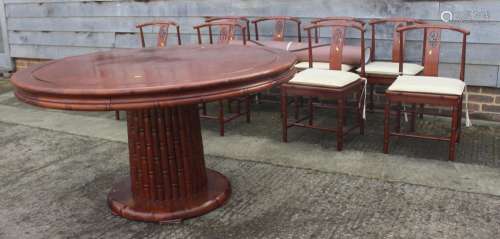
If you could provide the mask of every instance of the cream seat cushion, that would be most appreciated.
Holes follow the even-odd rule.
[[[442,77],[415,76],[399,76],[394,82],[388,89],[390,91],[408,92],[423,93],[438,94],[451,95],[455,95],[459,96],[463,94],[466,84],[462,81],[458,79]]]
[[[383,75],[395,76],[399,75],[399,63],[391,62],[375,61],[369,63],[365,65],[365,70],[366,74]],[[403,63],[403,75],[416,75],[423,71],[424,67],[420,65],[411,63]],[[355,71],[361,72],[361,68],[359,68]]]
[[[291,84],[297,84],[311,86],[329,87],[333,87],[337,88],[346,86],[360,79],[359,75],[351,72],[317,69],[311,68],[300,72],[295,75],[293,79],[288,82]]]
[[[330,63],[326,62],[313,62],[313,68],[320,69],[329,70],[330,68]],[[309,62],[301,62],[295,65],[295,67],[299,69],[308,69],[309,67]],[[355,66],[344,64],[341,65],[341,70],[344,71],[351,71],[354,67]]]

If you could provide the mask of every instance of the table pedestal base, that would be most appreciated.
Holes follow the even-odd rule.
[[[230,184],[226,177],[219,173],[205,168],[201,131],[198,109],[196,105],[144,110],[127,111],[127,115],[130,161],[130,179],[121,182],[114,186],[108,196],[108,203],[114,214],[133,220],[156,222],[164,222],[177,221],[202,215],[224,204],[230,196]]]
[[[207,188],[209,193],[203,193],[192,199],[189,202],[184,199],[170,201],[164,205],[157,205],[156,208],[144,208],[139,202],[134,201],[132,193],[130,189],[130,179],[125,179],[114,185],[108,196],[108,203],[113,213],[114,214],[132,220],[165,223],[178,222],[188,218],[196,217],[207,213],[223,205],[230,196],[230,187],[229,182],[225,176],[215,171],[207,169],[208,183]]]

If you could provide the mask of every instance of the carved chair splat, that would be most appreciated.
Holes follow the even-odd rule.
[[[247,17],[241,16],[207,16],[203,18],[205,18],[205,22],[216,22],[231,21],[235,21],[240,24],[243,25],[245,25],[246,29],[246,32],[247,40],[249,40],[251,39],[250,28],[250,21]]]
[[[335,17],[329,17],[319,18],[311,21],[310,23],[312,24],[316,24],[321,22],[336,21],[342,20],[353,21],[357,22],[362,25],[365,26],[366,23],[363,21],[357,18],[351,17],[337,16],[333,16]],[[315,28],[314,31],[315,43],[319,43],[320,34],[318,28]]]
[[[301,23],[300,19],[296,17],[284,16],[272,16],[268,17],[261,17],[254,20],[251,22],[254,24],[255,34],[255,40],[259,41],[259,23],[266,21],[273,21],[275,22],[273,35],[273,40],[276,41],[284,41],[285,37],[285,33],[286,23],[289,22],[294,22],[297,26],[297,34],[298,42],[302,42],[301,31]]]

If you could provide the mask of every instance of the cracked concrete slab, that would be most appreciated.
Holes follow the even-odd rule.
[[[253,123],[247,124],[237,121],[228,125],[227,137],[218,137],[216,124],[204,120],[203,136],[206,155],[268,163],[284,166],[318,170],[324,172],[334,172],[395,182],[401,182],[450,189],[460,191],[500,195],[500,164],[498,144],[500,140],[500,125],[492,123],[481,123],[473,129],[466,129],[462,143],[458,147],[458,162],[446,162],[446,146],[435,142],[411,140],[410,141],[394,140],[391,154],[387,155],[381,153],[380,126],[380,117],[372,116],[366,136],[351,135],[347,138],[346,149],[342,152],[336,152],[334,136],[312,130],[292,129],[290,134],[291,142],[286,144],[280,142],[279,115],[270,106],[261,108],[254,113]],[[82,112],[74,113],[28,107],[14,99],[12,93],[0,94],[0,121],[5,122],[95,138],[127,143],[126,126],[125,121],[116,121],[112,119],[112,113],[93,113],[86,115]],[[443,131],[443,124],[439,119],[427,118],[418,125],[423,130],[438,132]],[[321,120],[328,121],[328,114]]]
[[[127,143],[8,123],[0,123],[0,132],[3,137],[0,141],[0,171],[7,169],[8,173],[0,175],[0,238],[10,239],[39,238],[228,238],[478,238],[495,238],[500,232],[500,197],[381,180],[296,168],[293,164],[286,166],[207,155],[207,166],[221,172],[230,179],[233,193],[226,205],[203,216],[178,224],[162,225],[129,221],[112,215],[106,203],[106,196],[112,184],[128,174]]]

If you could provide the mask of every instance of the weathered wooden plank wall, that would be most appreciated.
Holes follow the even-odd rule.
[[[241,15],[248,16],[285,15],[301,17],[305,23],[316,17],[337,16],[352,16],[364,19],[395,16],[412,17],[432,21],[441,21],[442,11],[451,11],[454,15],[454,23],[471,30],[472,34],[469,40],[467,79],[468,84],[482,86],[500,87],[500,36],[500,2],[492,0],[460,1],[362,0],[349,1],[339,0],[270,0],[164,0],[137,1],[127,0],[102,0],[98,1],[78,0],[5,0],[11,56],[15,57],[32,58],[57,58],[118,47],[123,48],[138,47],[137,31],[134,27],[137,23],[155,19],[171,19],[180,23],[184,42],[194,42],[194,32],[192,26],[202,21],[201,16],[214,15]],[[443,75],[457,76],[459,50],[457,42],[459,38],[454,35],[447,34],[443,36],[447,42],[443,48],[441,71]],[[378,55],[387,59],[390,55],[390,39],[379,43],[385,50],[378,50]],[[413,60],[417,60],[419,49],[418,37],[414,36],[411,41]],[[386,39],[390,38],[382,28],[379,34]],[[271,27],[263,27],[264,32],[270,33]]]

